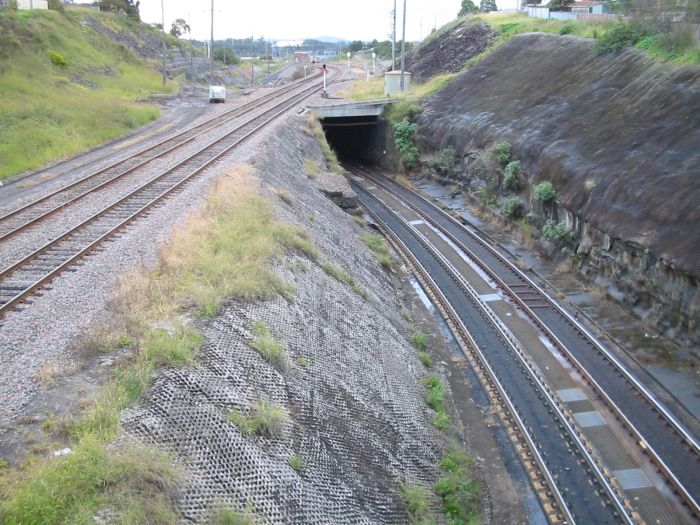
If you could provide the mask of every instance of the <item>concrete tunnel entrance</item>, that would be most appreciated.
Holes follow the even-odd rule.
[[[385,135],[386,123],[377,116],[354,116],[350,117],[330,117],[320,120],[329,144],[337,154],[339,161],[347,163],[381,164],[385,151]]]

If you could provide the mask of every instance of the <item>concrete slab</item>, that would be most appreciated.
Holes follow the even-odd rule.
[[[501,296],[498,294],[483,294],[485,295],[480,295],[480,299],[485,302],[489,302],[502,300]]]
[[[583,428],[606,425],[607,424],[598,411],[590,411],[588,412],[584,412],[574,413],[573,415],[578,425]]]
[[[642,470],[637,468],[638,469],[626,469],[613,471],[614,476],[623,490],[627,490],[644,488],[653,486]]]
[[[583,392],[578,388],[572,388],[566,389],[557,390],[557,395],[560,397],[561,401],[566,403],[569,402],[586,400],[587,398]]]

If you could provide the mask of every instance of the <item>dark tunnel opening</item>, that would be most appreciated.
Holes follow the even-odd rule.
[[[381,164],[382,158],[385,154],[385,146],[384,142],[386,122],[375,116],[361,116],[359,117],[332,117],[326,118],[321,121],[328,143],[336,153],[340,162],[345,163],[359,163],[372,165]]]

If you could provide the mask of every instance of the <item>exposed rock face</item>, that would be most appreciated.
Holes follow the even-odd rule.
[[[334,173],[322,172],[319,175],[318,180],[320,191],[333,200],[340,207],[346,209],[355,208],[358,202],[356,193],[351,188],[346,178],[342,175]]]
[[[490,42],[497,34],[485,23],[461,23],[455,28],[445,32],[417,48],[406,57],[406,69],[412,73],[414,79],[424,81],[435,75],[439,74],[459,72],[463,68],[466,61],[484,51],[488,46]]]
[[[698,288],[700,262],[700,67],[673,67],[655,62],[633,48],[619,55],[596,56],[591,41],[577,37],[542,34],[519,35],[429,99],[419,120],[421,138],[436,150],[451,144],[460,156],[503,139],[513,144],[513,158],[521,160],[526,171],[537,181],[551,180],[557,192],[558,216],[574,227],[580,238],[578,253],[584,257],[582,271],[592,276],[599,272],[617,281],[618,287],[630,295],[624,298],[655,320],[661,315],[665,324],[677,333],[687,333],[690,341],[700,340],[696,320],[700,311]]]

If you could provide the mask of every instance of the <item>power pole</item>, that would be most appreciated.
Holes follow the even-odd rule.
[[[164,13],[164,0],[161,0],[162,22],[162,80],[164,88],[166,84],[166,38],[165,34]]]
[[[254,44],[254,37],[255,36],[251,35],[251,84],[253,88],[255,86],[254,75],[254,52],[253,48]]]
[[[214,47],[213,49],[214,43],[214,0],[211,0],[211,37],[210,42],[211,40],[210,49],[210,85],[214,85]]]
[[[403,26],[401,48],[401,66],[400,83],[400,87],[401,91],[404,91],[404,76],[405,54],[406,26],[406,0],[404,0],[403,13]]]
[[[393,23],[392,28],[393,26],[392,33],[392,63],[391,70],[394,71],[396,62],[396,0],[394,0],[394,7],[392,13]]]

